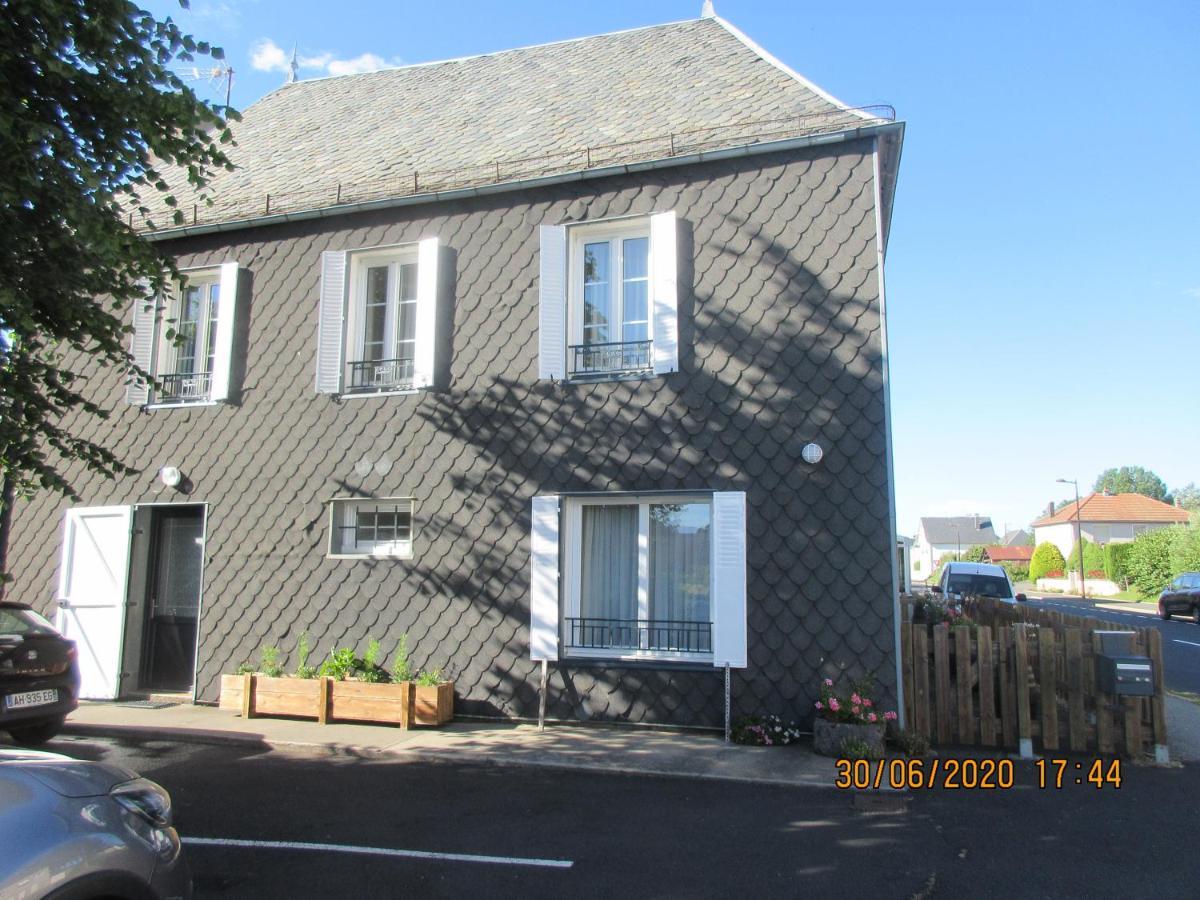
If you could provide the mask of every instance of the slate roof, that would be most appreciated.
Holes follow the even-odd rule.
[[[615,162],[682,155],[697,148],[736,146],[763,140],[880,124],[885,119],[848,108],[789,71],[723,20],[706,18],[452,60],[299,82],[283,86],[251,105],[233,127],[237,146],[227,150],[238,171],[216,173],[208,189],[215,206],[195,210],[198,225],[446,189],[457,185],[502,182],[605,166]],[[190,225],[195,197],[181,178],[168,178]],[[156,206],[154,222],[160,228],[170,225],[166,207]]]
[[[1027,544],[1031,536],[1029,532],[1023,529],[1018,529],[1009,531],[1003,536],[1001,543],[1006,546],[1019,546]]]
[[[922,517],[920,521],[926,541],[930,544],[953,544],[961,542],[963,547],[980,544],[996,544],[1000,541],[993,528],[990,518],[983,516],[963,516],[959,517]]]
[[[1092,492],[1080,501],[1081,521],[1104,523],[1149,523],[1182,524],[1187,523],[1189,519],[1187,511],[1161,501],[1135,493],[1106,494]],[[1033,523],[1035,528],[1076,521],[1076,503],[1072,501],[1051,516],[1044,516]]]

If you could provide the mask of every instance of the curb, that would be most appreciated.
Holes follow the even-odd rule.
[[[482,757],[453,750],[397,749],[343,744],[277,740],[244,733],[183,728],[152,728],[147,726],[103,725],[67,721],[60,733],[67,736],[104,738],[137,742],[172,741],[217,746],[237,746],[273,749],[306,749],[327,751],[328,755],[390,757],[419,762],[519,768],[537,768],[557,771],[644,777],[674,778],[821,790],[838,790],[833,783],[817,784],[780,778],[746,776],[707,772],[663,771],[625,766],[600,765],[582,762],[549,761],[515,758]]]

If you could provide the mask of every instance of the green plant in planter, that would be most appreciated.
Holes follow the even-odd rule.
[[[256,672],[256,668],[250,661],[245,661],[237,666],[234,672],[238,675],[254,674]]]
[[[280,650],[277,646],[265,645],[261,648],[260,655],[260,662],[259,671],[265,676],[274,678],[281,677],[283,673],[283,668],[279,660]]]
[[[409,654],[407,633],[403,633],[400,637],[398,645],[393,658],[390,676],[392,682],[403,682],[413,680],[415,674],[411,668]]]
[[[319,675],[333,678],[337,680],[346,680],[355,672],[358,661],[355,656],[353,648],[344,647],[336,650],[332,650],[329,658],[323,661],[319,669]]]
[[[318,673],[317,667],[307,665],[311,650],[307,631],[303,631],[299,637],[297,647],[297,652],[298,664],[295,673],[295,677],[302,679],[312,679],[317,677]]]
[[[387,673],[378,663],[380,648],[380,642],[369,638],[368,648],[358,666],[359,673],[358,677],[360,681],[371,683],[383,683],[386,679]]]
[[[849,737],[842,740],[840,747],[841,758],[852,760],[865,759],[869,760],[881,758],[880,754],[865,741]]]
[[[439,667],[429,671],[423,671],[418,674],[414,680],[418,686],[427,687],[433,687],[439,685],[444,679]]]

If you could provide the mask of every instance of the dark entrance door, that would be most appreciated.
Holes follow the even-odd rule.
[[[177,508],[159,508],[154,511],[151,553],[151,574],[141,683],[152,689],[165,690],[189,690],[193,683],[202,568],[204,516],[203,507],[182,506]]]

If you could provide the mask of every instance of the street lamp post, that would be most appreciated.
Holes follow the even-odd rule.
[[[1082,599],[1086,600],[1086,584],[1085,575],[1084,552],[1082,541],[1081,514],[1081,507],[1077,480],[1060,478],[1056,479],[1057,483],[1071,484],[1075,487],[1077,546],[1080,552],[1080,579]]]

